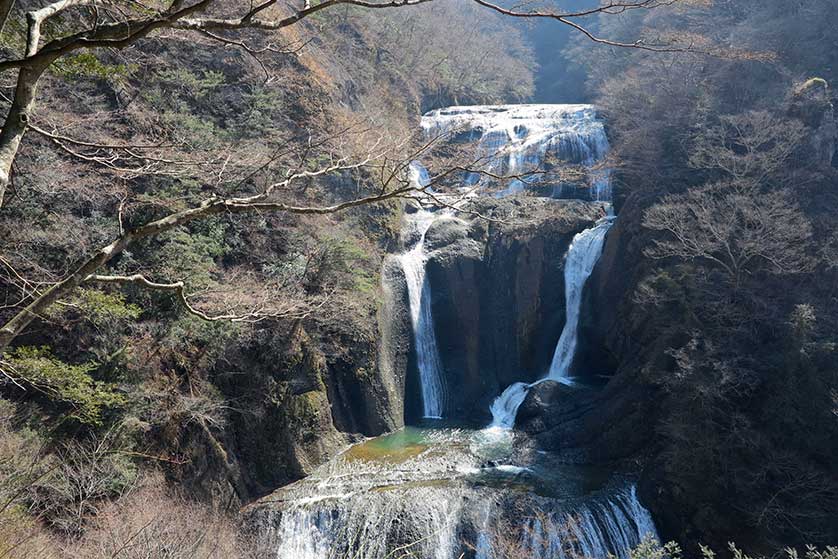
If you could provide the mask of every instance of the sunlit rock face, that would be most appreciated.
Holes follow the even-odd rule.
[[[429,112],[422,117],[421,125],[428,139],[455,144],[477,143],[471,167],[476,172],[467,173],[463,180],[465,185],[473,185],[492,176],[521,177],[507,182],[496,195],[501,196],[536,188],[544,194],[564,198],[573,197],[604,201],[610,199],[610,171],[598,166],[610,149],[603,122],[597,118],[596,109],[591,105],[500,105],[493,106],[450,107]]]

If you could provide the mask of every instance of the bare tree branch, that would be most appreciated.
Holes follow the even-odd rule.
[[[75,6],[90,5],[96,3],[92,0],[60,0],[37,10],[27,13],[27,22],[28,26],[27,43],[25,53],[25,57],[32,57],[37,54],[41,35],[41,27],[46,20],[66,9]]]
[[[271,318],[292,318],[299,319],[304,318],[312,312],[326,304],[328,298],[323,299],[318,305],[311,306],[291,303],[280,309],[257,309],[244,313],[231,313],[212,315],[198,309],[189,301],[184,282],[164,283],[154,282],[139,274],[128,276],[113,276],[93,274],[84,279],[84,283],[129,284],[137,285],[148,289],[173,293],[187,312],[203,320],[214,322],[221,321],[255,323]]]
[[[683,46],[661,45],[653,45],[647,44],[640,40],[633,43],[626,43],[607,39],[598,36],[589,29],[573,20],[597,14],[617,14],[636,9],[649,9],[676,4],[682,0],[643,0],[619,2],[610,2],[599,7],[588,10],[576,12],[534,11],[520,11],[514,8],[505,8],[496,3],[485,0],[471,0],[479,5],[509,17],[539,19],[551,19],[571,27],[580,32],[588,39],[596,43],[614,47],[637,49],[656,52],[684,52],[693,50],[693,45]]]
[[[270,197],[273,193],[299,181],[332,173],[362,168],[381,156],[376,154],[368,157],[357,163],[348,163],[345,158],[339,158],[333,163],[320,169],[293,172],[284,180],[270,184],[261,192],[251,196],[224,198],[214,196],[206,199],[197,206],[173,213],[133,229],[123,231],[110,243],[100,249],[66,277],[35,297],[32,302],[13,317],[0,330],[0,354],[4,351],[8,344],[36,318],[40,316],[52,305],[92,277],[96,277],[96,271],[138,240],[154,236],[199,219],[221,214],[245,213],[263,211],[275,211],[306,215],[325,215],[360,206],[408,196],[412,193],[421,192],[426,188],[401,180],[391,189],[386,188],[379,194],[362,197],[327,206],[304,206],[275,201]]]
[[[242,15],[231,18],[196,17],[213,6],[222,4],[217,0],[198,0],[190,5],[184,0],[173,0],[167,9],[132,17],[126,16],[119,20],[94,18],[94,26],[59,38],[40,46],[41,26],[48,19],[71,7],[93,4],[98,7],[94,0],[59,0],[27,14],[27,46],[23,58],[0,61],[0,72],[11,69],[19,69],[14,96],[0,135],[0,208],[10,183],[12,168],[20,143],[30,123],[37,88],[40,78],[49,66],[63,56],[83,48],[124,48],[160,29],[169,28],[199,31],[212,38],[244,49],[255,56],[256,51],[241,41],[220,36],[212,31],[249,29],[276,30],[293,25],[310,16],[336,6],[353,6],[366,9],[386,9],[424,4],[434,0],[323,0],[316,4],[305,2],[300,10],[279,19],[266,18],[263,13],[277,4],[277,0],[267,0],[251,5]],[[579,12],[535,11],[520,11],[513,8],[508,9],[486,0],[471,0],[477,4],[506,16],[522,18],[547,18],[572,27],[594,42],[617,47],[635,48],[660,52],[672,52],[692,49],[665,45],[648,45],[642,42],[624,43],[598,37],[575,20],[597,14],[616,14],[635,9],[648,9],[672,4],[681,0],[613,0],[597,8]],[[0,18],[11,9],[12,0],[0,0]],[[267,80],[271,76],[263,66]],[[1,27],[5,19],[0,19]]]
[[[724,270],[733,285],[738,286],[743,277],[762,267],[779,274],[791,274],[810,271],[816,262],[807,254],[806,246],[813,233],[811,225],[790,196],[782,192],[769,192],[756,195],[741,194],[731,184],[718,184],[691,191],[684,195],[668,195],[645,212],[643,226],[665,234],[662,238],[654,240],[644,254],[652,258],[674,258],[703,261]]]
[[[276,30],[295,24],[303,19],[321,11],[339,5],[348,5],[370,9],[385,9],[416,5],[434,1],[432,0],[388,0],[379,2],[364,0],[325,0],[315,5],[306,2],[302,9],[290,16],[277,20],[270,20],[254,17],[261,11],[274,4],[276,0],[270,0],[254,8],[239,18],[225,19],[210,18],[190,19],[183,19],[178,22],[173,27],[181,29],[202,30],[237,29],[249,28],[253,29]]]

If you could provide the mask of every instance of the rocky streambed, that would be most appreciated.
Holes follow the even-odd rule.
[[[247,518],[263,549],[276,550],[276,557],[307,559],[330,557],[356,557],[360,559],[383,559],[400,550],[409,556],[434,558],[469,557],[484,559],[507,557],[513,548],[529,557],[556,557],[581,553],[590,557],[627,556],[627,551],[646,537],[656,537],[653,520],[637,499],[631,477],[602,468],[574,465],[559,461],[550,453],[519,452],[513,431],[446,426],[437,422],[403,430],[353,446],[310,476],[263,499],[248,509]]]

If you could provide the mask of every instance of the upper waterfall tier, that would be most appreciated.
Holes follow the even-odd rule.
[[[536,182],[541,172],[561,167],[564,171],[558,179],[550,178],[550,194],[559,198],[576,192],[567,192],[571,188],[584,190],[588,198],[596,200],[610,200],[610,172],[597,166],[607,153],[609,146],[604,126],[592,105],[501,105],[497,106],[457,106],[431,111],[422,117],[421,125],[429,139],[449,135],[449,142],[458,143],[478,142],[476,167],[493,175],[522,176],[521,180],[513,180],[501,194],[515,193]],[[568,166],[581,166],[586,170],[578,177],[568,172]],[[480,173],[471,173],[466,179],[466,184],[476,184],[480,179]]]

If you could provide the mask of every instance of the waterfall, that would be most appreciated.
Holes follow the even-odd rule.
[[[564,273],[566,308],[566,320],[554,353],[550,368],[546,377],[532,384],[516,383],[509,386],[491,405],[490,409],[493,419],[489,428],[511,429],[514,425],[518,409],[525,399],[529,389],[545,380],[553,380],[570,384],[569,369],[572,363],[577,345],[578,327],[584,286],[601,254],[606,233],[611,227],[613,218],[609,216],[602,219],[593,227],[585,230],[575,236],[567,252]]]
[[[557,493],[551,493],[539,471],[549,472],[555,464],[549,460],[532,462],[532,468],[498,466],[496,461],[509,460],[516,452],[511,444],[499,448],[496,439],[485,437],[485,431],[416,428],[359,444],[336,459],[320,467],[308,477],[281,490],[251,510],[262,511],[248,521],[259,528],[256,533],[260,547],[274,549],[276,559],[393,559],[397,557],[420,557],[424,559],[508,559],[515,556],[542,559],[571,559],[575,557],[628,559],[628,552],[647,536],[657,539],[654,521],[638,499],[634,485],[622,480],[595,485],[593,496],[584,486],[589,482],[570,481],[585,473],[579,466]],[[516,489],[509,490],[506,482],[514,482]]]
[[[506,559],[520,556],[534,559],[611,558],[628,559],[630,550],[647,538],[659,539],[650,514],[638,501],[634,484],[600,498],[566,508],[562,503],[543,500],[531,503],[527,515],[522,519],[508,509],[509,503],[491,492],[469,491],[459,487],[420,487],[368,493],[311,502],[292,503],[268,521],[276,524],[262,536],[276,542],[276,559],[387,559],[405,556],[433,559],[456,559],[463,557],[465,550],[472,549],[475,559]]]
[[[594,227],[585,230],[575,236],[567,252],[564,273],[566,309],[566,320],[549,369],[548,380],[567,381],[577,345],[578,327],[584,286],[601,254],[606,234],[611,226],[613,217],[604,217]]]
[[[570,513],[548,514],[531,521],[525,530],[526,537],[523,541],[525,556],[534,559],[563,559],[576,557],[595,558],[617,557],[621,559],[628,559],[630,550],[647,538],[659,539],[650,514],[638,501],[634,485],[602,502],[594,502]],[[486,559],[502,559],[498,556],[486,556]]]
[[[657,538],[653,520],[637,498],[635,487],[619,474],[603,481],[601,471],[563,463],[557,468],[556,457],[544,453],[522,456],[513,444],[517,435],[512,430],[518,410],[532,385],[518,382],[510,386],[492,403],[492,429],[410,428],[355,445],[302,480],[283,489],[251,508],[258,517],[260,543],[276,551],[276,559],[392,559],[411,556],[426,559],[508,559],[513,556],[534,559],[610,558],[629,559],[629,551],[647,537]],[[589,105],[527,105],[492,107],[454,107],[425,114],[421,122],[428,136],[465,131],[468,141],[476,141],[478,154],[494,173],[526,173],[545,164],[549,154],[561,163],[586,167],[589,199],[607,202],[611,199],[610,170],[597,168],[609,148],[603,127]],[[398,256],[406,281],[424,418],[442,418],[446,408],[445,380],[433,321],[425,237],[437,217],[455,215],[453,208],[483,188],[479,177],[467,176],[464,188],[438,211],[428,211],[417,197],[415,210],[405,215],[404,252]],[[566,318],[550,367],[541,382],[551,379],[570,384],[569,369],[575,353],[584,287],[602,251],[605,238],[614,218],[608,215],[574,237],[566,255],[564,271]],[[427,187],[431,177],[421,164],[413,163],[407,177],[416,185]],[[502,196],[528,188],[526,177],[495,194]],[[435,192],[433,201],[447,196],[444,192]]]
[[[457,532],[463,501],[460,495],[449,495],[443,490],[422,490],[409,497],[371,494],[337,501],[323,501],[314,505],[304,504],[291,506],[282,512],[275,536],[279,542],[276,559],[381,559],[403,556],[416,556],[431,559],[454,559],[457,546]],[[393,550],[403,548],[405,555],[393,554]]]
[[[426,265],[427,257],[424,247],[425,234],[435,219],[434,213],[420,208],[410,219],[412,225],[419,239],[413,247],[402,254],[400,258],[407,285],[412,326],[414,335],[417,363],[421,388],[423,414],[424,418],[442,418],[444,410],[444,385],[441,363],[434,328],[431,304],[431,287],[426,275]]]
[[[516,193],[525,189],[537,176],[527,174],[542,170],[551,156],[561,165],[578,165],[587,169],[589,187],[588,198],[602,202],[611,199],[609,170],[598,169],[597,165],[608,151],[609,146],[603,123],[597,117],[595,108],[590,105],[508,105],[504,106],[486,106],[452,107],[432,111],[423,116],[421,123],[426,136],[430,139],[451,134],[455,139],[465,136],[465,141],[477,141],[476,163],[490,173],[509,176],[522,175],[521,179],[512,180],[508,186],[494,195],[500,197]],[[472,185],[480,181],[479,173],[472,173],[465,177],[466,185]],[[560,183],[553,187],[553,197],[562,197],[564,185]]]
[[[494,428],[511,429],[514,425],[518,409],[525,399],[529,390],[533,385],[521,382],[510,385],[491,405],[490,409],[493,419],[490,428]]]
[[[580,165],[587,169],[588,197],[594,201],[611,202],[611,170],[600,166],[609,149],[604,126],[592,105],[507,105],[489,106],[452,107],[432,111],[423,116],[421,123],[426,136],[430,138],[451,135],[455,141],[476,141],[478,160],[486,163],[485,168],[495,175],[521,175],[544,168],[548,155],[554,156],[561,165]],[[566,256],[565,275],[566,320],[547,375],[540,382],[547,379],[569,382],[568,373],[575,354],[580,310],[584,286],[600,255],[606,234],[614,218],[609,215],[592,227],[575,236]],[[507,388],[491,405],[492,428],[513,428],[518,407],[522,404],[531,385],[516,383]],[[494,196],[504,196],[525,190],[527,177],[512,182]],[[553,197],[561,197],[564,192],[564,183],[554,185]],[[480,177],[466,176],[466,185],[478,182]]]

